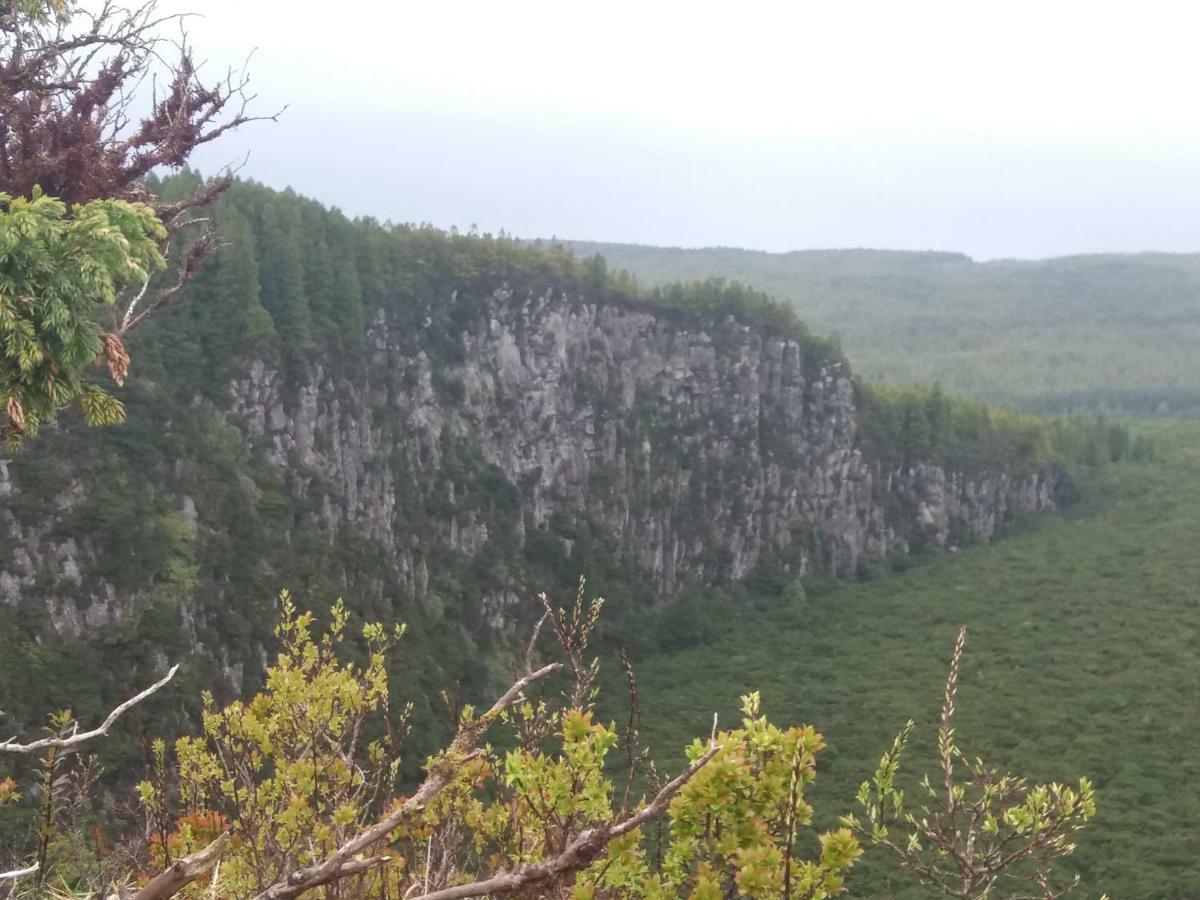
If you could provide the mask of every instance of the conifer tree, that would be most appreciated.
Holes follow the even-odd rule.
[[[314,204],[304,203],[300,208],[300,239],[302,248],[305,291],[309,306],[314,339],[319,343],[333,339],[337,332],[337,316],[340,311],[338,298],[334,297],[333,274],[333,258],[325,231],[325,221],[330,215]]]
[[[312,319],[306,292],[300,216],[294,202],[285,193],[277,201],[260,205],[259,229],[261,252],[260,278],[263,305],[271,315],[286,354],[295,355],[311,349],[313,345]]]
[[[356,360],[362,357],[365,325],[363,307],[364,292],[358,269],[358,260],[355,253],[354,235],[349,223],[339,217],[334,220],[330,235],[332,248],[331,257],[332,282],[331,287],[335,312],[333,317],[342,350],[348,360]]]
[[[273,348],[276,336],[273,321],[262,304],[256,239],[250,222],[235,205],[222,203],[218,220],[224,242],[216,258],[213,282],[213,314],[207,318],[215,324],[217,346],[213,348],[214,358],[227,358],[235,351],[268,352]]]

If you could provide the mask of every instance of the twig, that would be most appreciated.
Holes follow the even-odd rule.
[[[533,671],[533,657],[534,649],[542,628],[550,614],[547,610],[539,619],[534,628],[526,649],[525,658],[525,671],[528,673]]]
[[[121,338],[139,327],[148,317],[175,297],[193,278],[201,265],[216,248],[217,244],[215,234],[209,230],[188,245],[175,283],[158,291],[151,302],[139,313],[131,318],[127,315],[117,333]]]

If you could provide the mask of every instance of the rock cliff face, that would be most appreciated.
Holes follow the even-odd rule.
[[[1058,471],[960,473],[924,462],[893,468],[864,454],[857,441],[858,413],[848,372],[801,341],[777,336],[729,317],[703,317],[548,290],[501,290],[466,301],[454,294],[429,300],[428,308],[394,315],[381,309],[368,326],[369,358],[363,370],[349,377],[315,364],[288,375],[260,360],[247,361],[229,385],[226,418],[243,432],[247,445],[281,469],[296,511],[292,527],[333,535],[345,527],[381,548],[395,580],[417,599],[426,593],[441,558],[475,558],[495,547],[524,547],[537,540],[570,555],[580,540],[632,562],[662,595],[690,582],[736,581],[762,562],[847,574],[918,546],[946,546],[990,537],[1011,514],[1053,508],[1064,478]],[[12,605],[35,594],[44,597],[55,632],[77,635],[119,620],[128,607],[110,581],[93,571],[103,550],[61,534],[56,524],[86,489],[78,482],[57,486],[32,520],[13,507],[21,490],[0,461],[0,531],[10,548],[0,556],[0,603]],[[496,583],[487,596],[483,620],[499,628],[521,585]],[[196,502],[182,494],[174,501],[185,528],[220,528],[222,523],[197,521]]]
[[[320,527],[349,522],[391,548],[411,590],[420,595],[428,579],[428,541],[420,541],[412,525],[440,504],[446,514],[433,524],[434,540],[473,556],[499,527],[522,539],[531,528],[570,535],[579,520],[637,564],[665,595],[690,579],[707,583],[737,580],[762,561],[789,560],[801,570],[816,564],[837,574],[852,574],[860,564],[907,552],[914,538],[943,547],[965,539],[988,538],[1013,511],[1038,511],[1054,506],[1062,475],[1048,470],[1016,477],[1003,471],[970,478],[926,463],[891,472],[857,448],[854,388],[839,364],[812,357],[800,342],[763,333],[730,317],[706,322],[655,310],[585,301],[553,293],[517,295],[497,291],[465,322],[453,361],[431,358],[420,330],[379,315],[370,327],[371,365],[367,383],[352,386],[314,371],[308,384],[291,391],[280,374],[258,363],[231,385],[231,413],[289,474],[297,495],[321,491]],[[495,481],[511,488],[511,502],[490,522],[462,498],[480,489],[454,476],[462,454],[478,454]]]

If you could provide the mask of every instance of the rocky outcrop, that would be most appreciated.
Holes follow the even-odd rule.
[[[947,547],[990,536],[1016,511],[1034,512],[1055,506],[1063,476],[1054,470],[957,473],[926,462],[897,468],[868,457],[859,446],[855,393],[847,372],[816,345],[751,326],[730,316],[704,317],[550,290],[516,292],[506,288],[468,301],[453,293],[418,306],[379,311],[368,327],[368,359],[352,376],[317,362],[289,375],[261,360],[248,360],[228,386],[226,418],[241,430],[250,449],[281,469],[294,505],[293,527],[333,534],[345,527],[383,549],[394,582],[419,599],[447,556],[468,560],[498,546],[515,553],[537,540],[569,555],[581,542],[632,561],[662,595],[688,584],[737,581],[762,562],[848,574],[924,546]],[[15,507],[22,490],[0,460],[0,604],[43,597],[53,632],[76,636],[121,620],[132,608],[94,568],[100,552],[88,542],[59,532],[56,518],[78,503],[85,486],[70,482],[43,499],[39,516],[22,515]],[[482,601],[482,625],[502,631],[523,585],[498,581]],[[171,501],[185,532],[222,524],[201,521],[192,497]]]
[[[77,507],[84,497],[84,487],[78,480],[61,486],[49,497],[39,498],[37,516],[19,515],[13,506],[21,491],[10,476],[10,463],[0,458],[0,537],[4,543],[0,555],[0,605],[13,607],[25,599],[36,598],[52,633],[72,637],[80,636],[120,622],[128,609],[110,582],[90,571],[99,554],[92,543],[61,532],[61,520]]]
[[[320,487],[321,504],[315,518],[325,529],[346,521],[390,547],[411,591],[419,595],[427,582],[430,544],[438,542],[471,556],[500,529],[520,540],[531,529],[551,529],[568,541],[580,522],[636,562],[664,595],[690,580],[708,583],[738,580],[760,562],[782,560],[802,571],[814,564],[842,575],[910,548],[914,541],[940,546],[991,536],[1014,510],[1035,511],[1054,506],[1060,475],[1053,471],[964,475],[926,463],[895,471],[867,458],[856,445],[857,416],[849,374],[796,339],[770,335],[730,317],[708,322],[630,305],[597,303],[553,293],[518,296],[507,290],[490,295],[463,324],[454,359],[436,358],[419,332],[432,324],[427,316],[415,329],[380,314],[370,326],[371,363],[367,380],[355,385],[314,370],[308,383],[293,389],[281,374],[255,362],[231,387],[231,413],[290,474],[297,497]],[[505,512],[461,501],[480,486],[456,480],[448,452],[474,454],[516,497]],[[430,507],[441,505],[445,517],[424,527]]]

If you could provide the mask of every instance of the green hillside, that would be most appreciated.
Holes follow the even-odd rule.
[[[482,625],[486,594],[511,587],[528,603],[539,591],[568,594],[583,570],[611,598],[604,627],[623,628],[625,615],[654,601],[654,587],[604,540],[579,540],[581,525],[565,515],[518,543],[508,522],[522,491],[466,440],[445,471],[403,469],[404,539],[430,548],[431,583],[422,595],[402,583],[385,540],[348,521],[329,531],[320,526],[328,484],[295,485],[312,474],[285,469],[267,459],[265,437],[249,435],[227,414],[231,381],[254,360],[276,368],[293,390],[321,370],[349,393],[414,377],[369,356],[367,325],[386,313],[437,367],[430,382],[448,409],[461,402],[464,386],[453,374],[463,352],[461,334],[495,289],[556,290],[691,321],[722,320],[730,314],[805,343],[813,359],[841,359],[832,345],[809,332],[791,310],[752,290],[711,281],[636,292],[600,261],[536,250],[511,240],[354,220],[294,194],[239,181],[215,204],[211,214],[229,241],[184,293],[131,339],[132,378],[117,394],[128,407],[128,422],[110,429],[83,429],[68,416],[5,466],[15,488],[0,507],[20,536],[45,532],[95,552],[81,583],[67,582],[47,563],[14,604],[0,603],[0,705],[10,726],[34,728],[46,711],[69,703],[83,719],[98,716],[135,682],[149,680],[161,657],[185,661],[171,704],[194,712],[200,687],[228,690],[225,669],[245,671],[251,688],[262,673],[257,648],[271,643],[275,592],[286,586],[317,609],[344,595],[354,616],[407,622],[415,649],[404,665],[414,709],[412,772],[445,726],[437,691],[454,682],[474,701],[500,679],[506,640]],[[963,471],[1029,471],[1054,463],[1085,468],[1122,455],[1145,456],[1148,450],[1119,429],[1079,420],[1058,422],[988,409],[936,392],[861,389],[862,450],[891,467],[927,460]],[[69,640],[46,641],[59,595],[81,610],[99,578],[109,585],[121,614],[94,624]],[[487,525],[488,544],[472,556],[438,544],[438,524],[457,514],[476,516]],[[124,734],[102,748],[111,773],[144,755],[136,742]],[[15,571],[30,551],[14,538],[0,545],[0,572]],[[196,176],[186,172],[158,186],[168,200],[194,189]],[[64,505],[55,499],[63,484],[77,485],[78,499]]]
[[[1186,34],[1165,15],[1040,15],[802,9],[803,19],[725,9],[608,11],[386,4],[318,19],[281,4],[182,4],[145,0],[0,0],[0,900],[836,900],[1200,900],[1200,245],[1190,244],[1179,144]],[[757,232],[760,247],[797,238],[800,222],[894,246],[1197,249],[980,261],[958,252],[831,249],[784,252],[548,240],[430,224],[468,221],[617,237]],[[224,137],[254,123],[254,159]],[[811,104],[792,97],[833,70]],[[616,47],[641,63],[615,71]]]
[[[1200,414],[1200,368],[1194,362],[1200,335],[1200,255],[1145,254],[1080,256],[1038,261],[1006,260],[978,263],[960,254],[862,250],[810,251],[776,254],[727,248],[685,249],[574,241],[577,254],[604,254],[612,267],[627,269],[644,284],[718,276],[735,279],[793,303],[798,313],[817,333],[838,335],[857,372],[868,379],[900,383],[940,382],[947,391],[1038,412],[1106,410],[1137,414]]]
[[[393,674],[394,699],[415,703],[402,774],[410,778],[447,733],[439,692],[449,686],[472,702],[494,691],[533,616],[518,608],[511,636],[483,626],[488,592],[569,596],[581,571],[609,600],[596,645],[615,672],[615,649],[629,645],[642,667],[647,724],[655,745],[674,752],[707,727],[714,704],[728,723],[742,689],[762,689],[774,720],[811,719],[831,740],[817,801],[826,825],[847,808],[855,786],[904,719],[936,709],[944,657],[960,616],[975,629],[963,690],[965,734],[1030,773],[1066,778],[1084,771],[1115,793],[1087,862],[1107,888],[1126,883],[1107,864],[1161,854],[1158,868],[1187,851],[1187,829],[1174,824],[1163,844],[1147,842],[1153,821],[1187,822],[1187,811],[1166,775],[1186,776],[1187,719],[1172,704],[1187,692],[1164,666],[1184,658],[1194,562],[1186,552],[1200,458],[1186,446],[1200,430],[1162,430],[1162,464],[1112,463],[1149,458],[1151,445],[1111,421],[1055,420],[985,407],[937,389],[854,384],[859,450],[891,472],[929,461],[958,472],[1027,472],[1054,464],[1085,473],[1084,506],[1013,538],[948,559],[923,559],[894,579],[808,585],[802,600],[782,557],[765,561],[737,587],[687,590],[672,603],[657,604],[653,584],[592,527],[562,514],[517,542],[511,520],[523,491],[471,441],[445,442],[443,468],[396,463],[407,518],[391,538],[429,547],[431,582],[421,593],[408,587],[388,555],[393,546],[351,521],[321,527],[331,487],[295,458],[273,463],[267,436],[246,431],[228,413],[232,383],[256,360],[293,392],[308,384],[350,400],[375,384],[375,413],[414,376],[373,343],[370,323],[393,322],[397,345],[432,359],[430,388],[447,410],[463,402],[467,387],[455,374],[466,350],[462,335],[498,288],[571,294],[575,303],[601,302],[714,331],[734,315],[759,330],[799,340],[810,359],[849,365],[836,346],[810,332],[797,313],[756,290],[717,279],[639,288],[614,266],[506,239],[352,220],[297,195],[239,181],[211,210],[228,242],[185,292],[130,342],[133,378],[118,394],[129,407],[126,425],[86,431],[67,417],[5,466],[13,487],[1,507],[33,551],[44,533],[92,567],[73,583],[47,562],[11,605],[0,605],[0,704],[13,731],[32,731],[46,711],[68,703],[89,722],[172,659],[185,664],[179,678],[97,748],[113,791],[144,768],[146,736],[179,733],[197,716],[200,690],[256,690],[276,613],[272,598],[285,585],[321,613],[343,595],[353,620],[405,621],[411,631]],[[122,612],[55,641],[51,619],[80,613],[101,579]],[[439,522],[468,511],[487,526],[488,542],[472,555],[438,543]],[[13,539],[0,546],[0,571],[33,569],[27,547]],[[1168,723],[1178,730],[1118,745],[1128,765],[1115,764],[1112,735]],[[0,818],[0,840],[16,840],[28,830],[29,804]],[[859,567],[862,580],[914,562],[902,556]],[[185,173],[158,186],[166,198],[187,191],[195,176]],[[1149,660],[1131,674],[1109,646]],[[402,424],[393,419],[380,434],[403,450]],[[870,864],[858,885],[879,886]]]
[[[760,688],[767,711],[781,721],[810,721],[826,736],[830,746],[819,761],[815,808],[826,824],[851,809],[856,784],[870,773],[893,734],[911,717],[918,722],[918,741],[907,762],[909,777],[935,767],[933,738],[947,662],[958,625],[970,627],[959,701],[959,740],[968,752],[1035,778],[1069,780],[1084,773],[1098,784],[1101,812],[1082,837],[1075,863],[1085,878],[1079,897],[1194,897],[1196,873],[1180,863],[1194,858],[1200,835],[1196,793],[1200,764],[1194,749],[1200,730],[1200,686],[1193,661],[1200,632],[1200,558],[1195,551],[1200,525],[1200,424],[1163,421],[1151,427],[1161,458],[1152,464],[1123,463],[1094,478],[1083,503],[996,543],[931,560],[880,581],[809,586],[807,600],[798,604],[760,594],[752,603],[693,597],[691,615],[663,613],[656,645],[642,647],[638,668],[646,730],[661,767],[679,763],[672,755],[685,736],[704,730],[716,710],[724,723],[735,721],[739,693]],[[868,864],[852,880],[853,896],[886,897],[890,861],[868,853]]]

